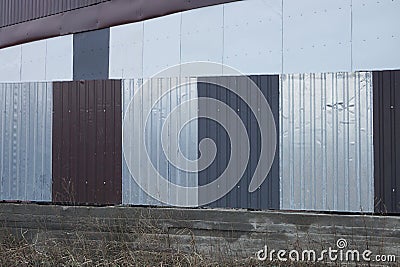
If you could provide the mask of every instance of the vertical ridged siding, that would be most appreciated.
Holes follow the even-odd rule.
[[[76,9],[85,7],[103,2],[109,1],[111,0],[0,0],[0,27],[3,27],[15,24],[40,18]]]
[[[121,80],[99,80],[93,81],[54,82],[53,129],[52,133],[53,139],[53,188],[52,193],[54,202],[82,203],[95,204],[121,204],[121,141],[122,137],[121,128]]]
[[[52,144],[52,83],[24,83],[22,84],[0,84],[0,179],[0,200],[50,201],[51,201]]]
[[[140,106],[133,107],[133,113],[139,113],[138,121],[130,122],[137,126],[132,134],[131,132],[131,138],[135,138],[135,130],[140,131],[145,128],[146,147],[148,151],[150,159],[154,166],[163,177],[174,184],[191,187],[197,186],[197,173],[188,173],[177,168],[168,161],[163,151],[161,141],[161,131],[165,120],[171,111],[183,102],[197,97],[196,79],[184,78],[183,82],[191,84],[178,87],[165,96],[156,104],[150,108],[150,103],[158,99],[160,95],[175,87],[179,84],[179,78],[154,78],[142,84],[142,80],[124,80],[122,92],[122,108],[123,112],[122,117],[124,117],[130,102],[133,97],[136,90],[143,90],[140,96]],[[122,187],[123,191],[122,200],[123,204],[146,205],[164,205],[150,196],[137,184],[129,171],[125,158],[124,156],[122,171]],[[180,150],[191,159],[197,159],[197,124],[194,122],[190,122],[182,129],[179,140]],[[141,155],[134,159],[145,161],[147,156],[144,151],[127,150],[124,146],[125,153],[135,153]],[[177,136],[179,129],[172,129],[168,127],[168,135],[172,138]],[[197,114],[197,105],[191,102],[190,111]],[[191,195],[186,195],[187,199],[187,203],[192,203],[188,198],[197,200],[197,196]],[[141,175],[146,176],[149,171],[144,168],[139,170]],[[147,128],[145,124],[148,112],[150,114],[147,123]],[[159,190],[167,190],[170,192],[169,188],[159,188]],[[179,124],[184,122],[178,117]],[[176,197],[170,194],[171,198]]]
[[[267,149],[268,140],[261,140],[261,135],[257,120],[250,108],[239,96],[219,85],[225,80],[231,87],[249,93],[254,89],[246,76],[232,76],[230,77],[207,77],[198,79],[198,93],[199,97],[205,97],[219,100],[224,103],[237,112],[247,131],[249,138],[250,148],[249,161],[244,173],[237,185],[227,194],[218,200],[209,204],[210,207],[233,208],[270,209],[279,209],[280,200],[279,193],[279,148],[277,144],[274,161],[266,179],[257,190],[251,193],[248,190],[250,182],[259,160],[261,143],[264,142],[264,148]],[[199,119],[199,141],[205,138],[209,138],[213,139],[217,147],[217,154],[213,163],[207,168],[199,173],[199,184],[203,185],[211,182],[218,178],[225,170],[230,160],[238,162],[237,158],[241,155],[231,155],[231,146],[241,147],[243,144],[232,143],[228,134],[224,128],[212,120],[206,119]],[[269,103],[275,121],[278,138],[279,130],[279,75],[256,75],[249,77],[258,87]],[[262,100],[254,97],[249,104],[255,108],[259,107]],[[218,106],[207,106],[201,105],[198,109],[214,109],[218,112]],[[238,129],[238,125],[234,126]]]
[[[400,164],[400,158],[398,155],[400,152],[400,132],[398,128],[400,125],[400,106],[396,105],[400,102],[400,70],[394,71],[373,72],[374,122],[374,142],[375,164],[375,211],[378,212],[400,213],[400,173],[397,169]]]
[[[370,212],[374,210],[373,205],[374,192],[373,183],[373,131],[372,118],[373,114],[372,97],[372,76],[370,72],[351,73],[294,74],[281,76],[280,103],[280,117],[281,131],[280,142],[281,152],[280,156],[281,202],[281,209],[339,211],[361,211]]]

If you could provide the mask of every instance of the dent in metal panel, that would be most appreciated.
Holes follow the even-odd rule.
[[[144,45],[143,50],[144,55],[143,64],[143,77],[148,78],[168,67],[176,65],[180,63],[180,42],[181,20],[181,15],[180,13],[149,20],[144,22]]]
[[[197,173],[190,173],[182,171],[173,165],[168,161],[162,148],[161,139],[161,132],[163,125],[167,130],[170,138],[175,138],[179,135],[179,142],[182,153],[192,160],[197,158],[197,123],[193,121],[187,124],[179,134],[179,129],[172,129],[169,125],[165,125],[165,120],[172,110],[183,102],[197,97],[197,89],[195,79],[185,79],[189,85],[176,87],[180,78],[159,78],[146,81],[142,87],[142,80],[125,80],[123,87],[123,107],[124,115],[136,90],[142,90],[140,97],[140,106],[133,107],[134,114],[132,123],[137,126],[131,136],[131,140],[137,136],[139,131],[145,130],[146,147],[149,154],[147,159],[145,151],[138,151],[131,145],[123,148],[125,154],[132,153],[139,155],[139,160],[144,163],[146,160],[150,159],[153,165],[163,177],[173,183],[183,186],[197,186]],[[148,205],[164,205],[150,196],[142,189],[138,185],[130,173],[124,156],[123,165],[123,204]],[[188,195],[186,197],[187,203],[197,203],[197,195]],[[174,89],[164,96],[151,108],[150,103],[158,99],[160,95],[171,89]],[[177,197],[170,192],[170,188],[161,188],[156,184],[158,191],[166,190],[170,198]],[[146,177],[150,171],[142,167],[139,171],[139,175]],[[197,113],[197,105],[192,103],[191,112]],[[182,125],[185,122],[178,118],[178,125]],[[144,188],[151,186],[145,184]],[[146,124],[147,113],[149,116]],[[125,140],[129,144],[133,144]]]
[[[46,56],[47,44],[45,40],[40,40],[42,41],[38,41],[25,44],[22,45],[22,58],[21,77],[21,81],[42,81],[46,80],[45,73],[46,75]]]
[[[73,35],[68,35],[66,36],[59,37],[48,39],[46,40],[47,44],[46,55],[45,59],[46,61],[46,80],[73,80]]]
[[[109,72],[110,78],[139,78],[143,77],[143,22],[137,22],[139,23],[134,23],[110,28],[110,61]]]
[[[74,34],[73,49],[74,47],[73,56],[73,76],[74,80],[97,80],[108,79],[109,63],[109,36],[110,28],[105,29]]]
[[[181,63],[199,61],[205,61],[222,63],[223,47],[223,5],[214,6],[182,12],[181,46],[182,47],[181,56]],[[222,75],[222,68],[216,73],[201,73],[200,75]]]
[[[15,46],[3,49],[0,49],[0,81],[5,82],[9,82],[20,81],[21,79],[21,45],[17,46]]]
[[[369,212],[373,211],[373,200],[374,196],[373,181],[373,144],[372,121],[372,94],[371,73],[323,73],[321,74],[304,74],[282,75],[281,80],[280,99],[280,116],[281,132],[280,141],[281,153],[280,157],[281,167],[280,175],[281,183],[281,209],[342,211],[362,211]]]
[[[283,8],[284,19],[283,26],[283,73],[331,72],[342,71],[351,71],[351,0],[326,1],[312,0],[296,1],[298,0],[285,0]]]
[[[240,1],[224,5],[224,57],[223,62],[229,66],[233,67],[246,74],[281,73],[282,69],[282,0],[253,0],[251,1]]]
[[[353,70],[379,70],[400,68],[400,54],[398,50],[400,46],[400,5],[399,1],[385,0],[379,1],[357,0],[353,0],[353,52]]]
[[[40,201],[51,201],[52,145],[52,138],[51,134],[52,124],[52,85],[49,83],[26,83],[18,84],[0,84],[0,130],[1,134],[0,143],[0,200],[7,200]]]

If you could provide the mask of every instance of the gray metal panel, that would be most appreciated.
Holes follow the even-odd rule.
[[[108,79],[109,63],[109,44],[110,28],[100,30],[76,34],[74,35],[73,50],[73,80],[99,80]]]
[[[52,145],[52,137],[51,133],[52,125],[52,83],[23,83],[21,84],[0,84],[0,131],[1,135],[0,144],[0,200],[9,200],[46,201],[51,201]]]
[[[320,74],[304,74],[282,75],[280,93],[280,119],[281,131],[280,142],[281,152],[280,159],[281,165],[281,209],[339,211],[361,211],[370,212],[374,210],[373,201],[374,197],[373,176],[373,131],[372,118],[373,114],[372,97],[372,80],[371,73],[324,73]]]
[[[0,81],[5,82],[16,82],[21,80],[21,55],[22,51],[21,46],[15,46],[13,47],[6,48],[4,49],[0,49]]]
[[[198,79],[198,96],[217,99],[226,104],[236,111],[240,118],[246,128],[250,144],[250,153],[249,162],[245,171],[238,184],[227,195],[208,205],[212,207],[234,208],[269,209],[279,209],[279,148],[277,145],[274,162],[264,183],[255,191],[251,193],[248,190],[250,182],[260,157],[261,135],[257,121],[249,106],[237,95],[230,91],[216,84],[229,84],[231,88],[236,88],[250,93],[251,86],[246,76],[232,76],[230,77],[207,77]],[[199,185],[207,184],[217,179],[227,167],[229,161],[241,155],[231,155],[232,145],[243,148],[243,144],[231,143],[230,138],[224,128],[212,120],[200,118],[198,129],[199,129],[198,140],[200,141],[206,138],[211,138],[215,143],[217,147],[217,154],[213,163],[204,170],[199,172]],[[278,123],[279,117],[279,75],[262,75],[260,76],[249,76],[259,88],[264,95],[269,104],[276,123],[277,137],[279,133]],[[251,98],[251,105],[259,108],[261,99]],[[199,110],[204,109],[214,109],[218,112],[218,106],[199,106]],[[227,79],[222,83],[223,79]],[[223,114],[219,116],[227,116]],[[238,125],[234,126],[238,129]]]
[[[3,27],[15,24],[40,18],[71,10],[89,6],[95,4],[103,2],[110,1],[111,0],[78,0],[80,1],[72,0],[4,0],[0,0],[0,27]]]
[[[178,88],[162,98],[163,99],[151,108],[149,104],[160,96],[159,95],[174,87],[178,84],[179,78],[157,78],[144,83],[142,88],[142,80],[124,80],[122,92],[122,107],[123,117],[136,90],[143,90],[141,94],[140,106],[133,107],[134,113],[139,113],[139,121],[134,122],[138,131],[145,129],[146,133],[146,146],[149,153],[149,157],[154,166],[163,177],[173,183],[184,186],[197,186],[197,173],[190,173],[179,170],[169,162],[167,160],[163,152],[161,144],[161,130],[165,120],[169,113],[183,101],[189,100],[197,97],[197,89],[195,85],[195,79],[190,79],[192,85],[182,86]],[[131,175],[124,156],[122,171],[122,204],[149,205],[165,205],[147,195],[144,190],[140,188]],[[189,122],[180,134],[179,144],[182,151],[189,158],[194,160],[197,156],[197,122]],[[135,153],[140,156],[139,160],[145,160],[145,152],[132,149],[124,153]],[[177,135],[179,129],[172,129],[168,128],[169,134],[172,138]],[[190,110],[197,114],[197,105],[192,103]],[[144,168],[140,169],[141,175],[146,176],[148,171]],[[197,196],[186,195],[188,199],[194,199],[197,203]],[[146,125],[147,112],[150,114]],[[169,188],[159,188],[159,190],[169,190]],[[135,139],[135,131],[131,136]],[[188,201],[188,203],[193,203],[193,201]],[[175,196],[170,195],[171,199]]]

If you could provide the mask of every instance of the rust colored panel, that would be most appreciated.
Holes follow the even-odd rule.
[[[197,8],[236,1],[234,0],[204,0],[200,1],[178,0],[148,0],[144,1],[132,0],[112,0],[82,8],[76,9],[17,24],[6,27],[0,28],[0,48],[57,36],[105,28],[118,25],[135,22]]]
[[[400,69],[393,71],[385,71],[373,72],[373,86],[374,120],[374,157],[375,199],[375,212],[384,213],[400,213],[400,172],[396,166],[400,166],[400,151],[400,131],[399,127],[400,123]]]
[[[99,81],[54,82],[53,132],[53,202],[77,204],[93,204],[100,205],[121,203],[122,178],[121,173],[122,139],[121,96],[121,80],[103,80]]]

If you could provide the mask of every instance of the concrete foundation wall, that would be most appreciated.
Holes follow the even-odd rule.
[[[341,214],[340,215],[291,212],[248,211],[240,210],[154,208],[132,207],[82,207],[2,203],[0,207],[0,223],[2,227],[0,238],[9,232],[38,244],[60,240],[73,240],[84,238],[95,245],[97,241],[123,242],[134,250],[146,248],[157,251],[174,250],[202,253],[214,258],[223,257],[237,257],[242,258],[255,257],[255,253],[267,245],[269,249],[299,250],[310,249],[321,251],[330,247],[335,248],[338,239],[343,238],[347,241],[346,249],[371,250],[373,254],[400,255],[400,217],[385,217],[381,216]]]

